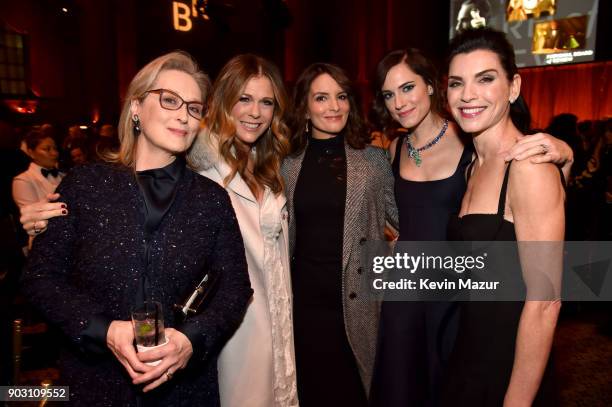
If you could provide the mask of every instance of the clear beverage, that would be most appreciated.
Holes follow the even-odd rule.
[[[143,347],[151,347],[163,344],[166,342],[164,331],[164,326],[162,308],[160,302],[144,302],[143,304],[134,308],[132,312],[132,319],[136,344]]]
[[[149,318],[148,319],[135,321],[134,322],[135,337],[137,345],[148,347],[156,346],[165,342],[165,337],[164,333],[163,322],[161,325],[161,329],[162,330],[158,329],[157,343],[156,344],[155,323],[155,319]]]

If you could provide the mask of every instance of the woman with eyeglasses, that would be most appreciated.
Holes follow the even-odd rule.
[[[241,325],[221,352],[218,363],[221,401],[223,407],[273,406],[282,407],[298,406],[293,336],[291,283],[288,253],[288,220],[284,187],[280,172],[280,164],[289,147],[286,119],[287,99],[282,80],[277,68],[269,61],[256,55],[244,54],[232,58],[221,70],[213,88],[209,111],[204,120],[203,128],[194,144],[190,157],[191,161],[200,172],[218,183],[227,190],[235,210],[245,246],[250,278],[254,293]]]
[[[174,52],[157,58],[139,71],[129,86],[119,124],[120,150],[102,162],[75,168],[57,188],[70,212],[69,216],[51,218],[49,230],[35,240],[23,281],[24,293],[52,324],[58,327],[69,341],[60,359],[61,380],[57,383],[69,385],[71,401],[81,405],[205,405],[219,405],[217,358],[220,349],[238,326],[251,295],[243,244],[232,206],[225,190],[216,183],[197,174],[186,165],[185,157],[198,131],[210,85],[207,77],[186,53]],[[156,301],[162,304],[167,343],[154,350],[137,353],[133,346],[134,329],[130,320],[130,308],[144,301]],[[196,287],[206,273],[217,275],[216,291],[204,312],[181,321],[173,311],[173,306]],[[158,360],[158,365],[146,364]]]

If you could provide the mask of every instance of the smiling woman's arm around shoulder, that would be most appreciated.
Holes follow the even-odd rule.
[[[504,406],[527,406],[531,405],[538,391],[548,361],[560,307],[560,292],[564,229],[564,203],[565,195],[561,181],[559,170],[552,164],[535,164],[528,161],[519,161],[513,163],[510,176],[508,197],[513,215],[523,276],[527,289],[527,296],[521,316],[517,333],[515,355],[511,378],[504,400]],[[546,257],[546,261],[537,261],[542,259]]]

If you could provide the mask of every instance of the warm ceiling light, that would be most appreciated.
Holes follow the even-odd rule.
[[[36,112],[38,105],[38,101],[34,100],[20,100],[13,99],[9,100],[4,100],[4,104],[10,108],[13,111],[20,114],[32,114]]]
[[[69,12],[67,11],[69,10],[65,7],[64,6],[61,10],[65,13]]]

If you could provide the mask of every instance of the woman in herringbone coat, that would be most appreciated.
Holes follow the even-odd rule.
[[[297,81],[294,94],[294,110],[292,145],[292,155],[284,160],[282,170],[285,181],[290,220],[289,231],[294,299],[294,322],[299,400],[302,406],[366,406],[374,359],[379,305],[367,295],[367,278],[361,266],[361,253],[367,240],[383,240],[386,220],[397,226],[397,210],[393,194],[393,175],[384,150],[366,145],[370,139],[363,127],[352,87],[344,71],[337,66],[319,63],[307,68]]]

